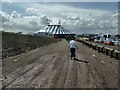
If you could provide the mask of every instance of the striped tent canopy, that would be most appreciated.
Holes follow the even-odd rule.
[[[68,30],[66,30],[60,25],[48,25],[48,26],[43,28],[40,30],[36,32],[35,33],[40,35],[42,32],[42,36],[44,33],[45,36],[54,37],[65,37],[65,35],[70,35],[72,33]]]
[[[60,25],[48,25],[47,29],[46,29],[45,33],[50,34],[71,34],[70,31],[66,30]]]

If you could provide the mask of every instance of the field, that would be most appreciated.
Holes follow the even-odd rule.
[[[2,44],[6,45],[3,50],[8,50],[9,48],[20,48],[21,45],[21,47],[20,51],[24,50],[26,52],[25,53],[9,57],[2,59],[2,64],[0,68],[2,68],[2,75],[0,79],[0,82],[2,82],[2,86],[3,90],[7,88],[59,88],[108,88],[106,89],[113,88],[117,88],[119,87],[118,82],[119,77],[118,66],[119,68],[118,61],[116,59],[106,55],[102,53],[100,53],[93,49],[80,42],[77,42],[78,49],[76,51],[76,59],[71,61],[70,56],[70,51],[68,47],[68,42],[65,41],[67,40],[62,39],[62,40],[51,38],[46,38],[40,37],[40,38],[32,36],[21,35],[6,33],[2,33],[8,35],[3,36],[3,40],[7,40]],[[17,50],[14,52],[19,52],[19,49],[15,49]],[[10,41],[10,43],[6,42]],[[52,43],[55,42],[57,43]],[[30,50],[28,49],[31,48]]]
[[[16,55],[27,52],[28,51],[38,48],[42,46],[57,42],[58,41],[61,39],[50,38],[48,37],[41,37],[29,35],[18,34],[14,33],[2,32],[2,57],[3,59],[8,57]]]
[[[113,88],[118,88],[118,61],[103,54],[89,48],[83,44],[78,42],[77,45],[78,45],[78,49],[76,51],[76,60],[71,60],[70,58],[70,54],[68,46],[68,43],[64,40],[62,40],[62,41],[44,46],[30,51],[26,53],[11,57],[6,58],[2,60],[2,66],[3,72],[2,70],[3,77],[2,81],[3,85],[3,88],[108,88],[106,89]]]

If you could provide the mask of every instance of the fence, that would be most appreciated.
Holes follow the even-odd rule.
[[[99,53],[103,53],[111,57],[112,58],[118,59],[119,61],[120,57],[120,51],[116,50],[106,47],[94,44],[86,41],[80,40],[78,41],[81,42],[86,45],[90,48],[91,48],[99,52]]]

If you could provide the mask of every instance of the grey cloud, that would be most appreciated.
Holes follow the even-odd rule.
[[[5,15],[3,18],[4,22],[10,22],[10,20],[13,20],[14,23],[12,24],[14,27],[11,26],[6,24],[5,23],[4,28],[11,28],[11,30],[15,28],[18,29],[20,29],[26,32],[33,32],[38,30],[43,26],[48,24],[48,20],[49,18],[53,20],[54,23],[55,21],[54,20],[58,20],[60,18],[62,20],[62,24],[66,29],[76,33],[81,33],[88,32],[92,33],[99,32],[113,32],[115,28],[116,30],[117,22],[115,18],[118,15],[116,14],[111,13],[113,12],[98,10],[100,11],[96,10],[78,9],[69,7],[55,6],[47,7],[47,6],[43,8],[40,6],[37,8],[29,8],[25,11],[29,13],[34,13],[34,16],[23,16],[17,13],[18,12],[14,12],[8,17],[10,18],[4,17],[8,15]],[[20,16],[22,19],[19,21]],[[15,17],[16,19],[12,18]],[[116,31],[114,32],[115,34],[116,32]],[[53,8],[54,7],[56,8]]]
[[[7,13],[1,12],[0,13],[0,19],[2,22],[3,23],[10,21],[9,16],[10,15],[5,14]]]
[[[20,31],[24,33],[33,33],[31,32],[35,31],[39,29],[39,27],[37,27],[30,25],[16,25],[18,24],[10,25],[5,25],[5,24],[1,27],[3,27],[3,29],[7,31],[18,32]]]
[[[41,18],[41,22],[42,24],[47,25],[48,23],[48,17],[44,16],[42,17]]]
[[[34,17],[32,20],[31,16],[29,19],[25,17],[23,18],[21,18],[21,16],[22,15],[18,14],[15,12],[11,15],[9,15],[4,13],[0,13],[0,16],[2,20],[1,24],[3,29],[3,30],[7,31],[16,32],[20,31],[24,33],[28,33],[37,31],[37,29],[38,31],[40,27],[41,27],[39,23],[36,21],[34,21]],[[20,17],[18,17],[19,15],[20,15]],[[29,23],[26,23],[27,22]]]

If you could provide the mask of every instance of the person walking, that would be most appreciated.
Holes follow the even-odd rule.
[[[68,37],[67,35],[66,40],[69,44],[70,39],[69,35]]]
[[[74,57],[74,61],[76,59],[76,55],[75,52],[77,48],[78,50],[77,44],[74,37],[72,38],[71,39],[68,47],[70,48],[71,56],[71,61]]]

